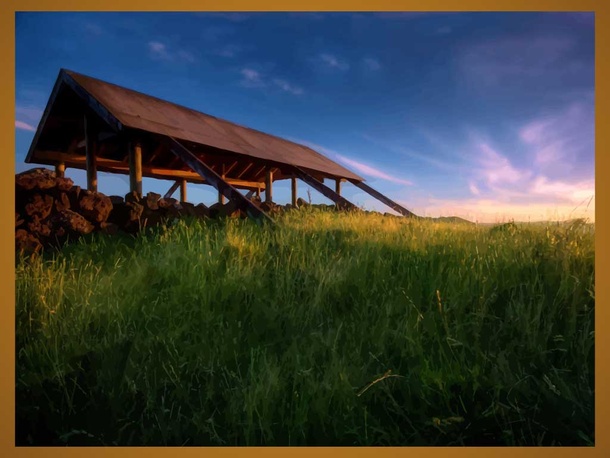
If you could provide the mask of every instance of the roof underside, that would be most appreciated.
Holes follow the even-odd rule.
[[[204,161],[218,172],[227,171],[227,177],[254,182],[264,181],[264,173],[270,167],[275,168],[275,180],[292,176],[291,165],[311,170],[318,178],[341,178],[364,182],[364,179],[310,148],[141,93],[70,71],[62,70],[25,162],[48,163],[57,162],[58,155],[69,156],[66,165],[84,169],[84,136],[83,115],[93,112],[101,119],[98,152],[103,170],[104,159],[109,164],[126,163],[126,138],[132,141],[135,134],[142,143],[143,166],[150,169],[148,175],[169,178],[153,171],[162,169],[188,172],[188,168],[155,140],[161,135],[179,139]],[[192,181],[198,181],[195,173]]]

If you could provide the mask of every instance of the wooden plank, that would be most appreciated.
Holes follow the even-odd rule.
[[[265,192],[265,200],[268,204],[273,202],[272,188],[273,180],[273,172],[272,170],[268,170],[266,174],[265,183],[266,187]]]
[[[36,150],[35,154],[37,163],[54,165],[58,162],[65,162],[67,167],[81,169],[85,169],[85,156],[71,155],[61,152],[40,150]],[[142,166],[142,172],[143,176],[152,178],[172,180],[180,179],[185,179],[191,182],[208,184],[199,174],[189,171],[165,169],[163,168]],[[129,164],[125,162],[121,161],[97,157],[97,170],[112,173],[129,174]],[[226,181],[235,187],[254,190],[265,187],[265,183],[227,178]]]
[[[92,119],[86,115],[84,117],[84,125],[86,144],[86,154],[85,158],[86,162],[87,180],[87,190],[97,192],[97,174],[96,153],[97,155],[96,146],[96,134]]]
[[[341,196],[305,171],[298,167],[294,166],[293,168],[297,177],[334,202],[338,208],[346,210],[355,210],[358,208],[346,199]]]
[[[291,182],[292,206],[296,208],[297,202],[297,180],[296,176],[291,178]]]
[[[177,180],[170,188],[165,194],[164,197],[166,199],[170,198],[178,188],[179,187],[181,186],[182,182],[182,180]]]
[[[165,137],[163,138],[172,153],[181,158],[190,168],[198,173],[210,184],[220,191],[229,199],[233,200],[238,208],[257,221],[263,221],[274,222],[271,218],[255,204],[246,198],[236,189],[215,172],[188,149],[172,137]]]
[[[417,215],[416,215],[407,209],[403,207],[394,201],[385,196],[369,186],[362,182],[354,180],[348,180],[357,187],[363,190],[375,198],[402,215],[408,217],[413,217],[417,218]]]
[[[130,182],[130,192],[136,192],[140,195],[142,195],[142,149],[140,143],[131,143],[129,147],[129,160]]]

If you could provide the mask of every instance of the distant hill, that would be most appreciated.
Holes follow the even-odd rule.
[[[422,219],[426,219],[434,222],[453,223],[457,223],[475,225],[476,223],[467,220],[460,217],[454,216],[450,216],[452,217],[439,217],[435,218],[429,217],[425,217]]]

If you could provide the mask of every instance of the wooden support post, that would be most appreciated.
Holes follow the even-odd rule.
[[[244,211],[250,217],[258,221],[266,221],[273,223],[272,219],[256,205],[250,201],[234,187],[223,179],[206,164],[181,143],[172,137],[160,137],[167,145],[171,152],[178,157],[189,167],[203,178],[208,183],[223,193],[228,198],[234,201],[239,209]]]
[[[129,147],[129,160],[130,182],[130,191],[134,191],[138,193],[138,195],[142,196],[142,151],[140,143],[136,142],[137,143],[131,143]]]
[[[363,190],[383,203],[404,216],[409,217],[420,218],[407,209],[380,193],[363,182],[349,179],[351,183]]]
[[[65,172],[65,164],[64,162],[60,162],[55,165],[55,169],[56,177],[63,178],[64,178]]]
[[[335,192],[339,195],[341,195],[341,184],[342,180],[339,178],[337,178],[335,182]]]
[[[291,201],[293,207],[296,207],[297,203],[297,178],[292,176],[291,181],[292,201],[292,203]]]
[[[171,198],[171,197],[176,190],[180,187],[182,180],[177,180],[170,188],[166,193],[164,196],[165,199]]]
[[[86,162],[87,180],[87,189],[90,191],[97,192],[97,170],[96,157],[97,151],[96,138],[96,134],[92,119],[85,114],[84,120],[85,134]]]
[[[357,208],[355,205],[339,195],[330,188],[325,185],[319,180],[315,178],[304,170],[295,166],[294,169],[296,176],[331,200],[336,204],[338,208],[348,210],[356,210]]]
[[[181,199],[180,197],[181,202],[187,202],[187,181],[188,180],[185,179],[181,180],[180,189],[180,193]]]
[[[219,191],[218,194],[218,202],[222,205],[226,204],[225,203],[225,197],[221,191]],[[225,167],[224,162],[221,167],[221,172],[222,170],[221,177],[224,181],[225,177]]]
[[[266,174],[265,183],[265,200],[268,204],[273,202],[272,188],[273,178],[273,172],[269,169]]]

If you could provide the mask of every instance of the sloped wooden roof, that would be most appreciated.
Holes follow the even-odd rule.
[[[148,95],[71,71],[62,69],[25,162],[35,162],[46,163],[44,154],[38,152],[38,141],[46,123],[60,124],[62,119],[69,119],[69,108],[55,108],[56,116],[48,116],[62,97],[69,98],[64,87],[71,89],[72,97],[76,96],[103,119],[109,128],[116,133],[131,129],[172,137],[198,145],[212,148],[217,152],[226,153],[233,158],[246,157],[265,162],[295,166],[318,172],[318,176],[341,178],[359,181],[365,180],[361,177],[309,147],[246,127]]]

